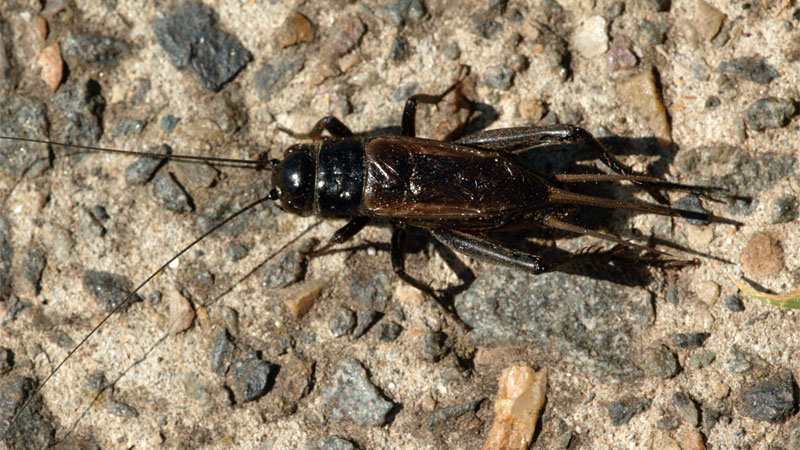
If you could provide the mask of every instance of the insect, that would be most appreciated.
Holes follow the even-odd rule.
[[[392,226],[391,261],[395,274],[405,282],[432,296],[439,295],[427,282],[406,272],[404,258],[408,227],[426,228],[440,242],[460,253],[492,263],[505,265],[531,273],[544,273],[578,263],[604,262],[619,256],[626,247],[659,254],[656,250],[623,240],[613,235],[586,229],[567,220],[582,205],[663,215],[707,219],[707,215],[661,205],[617,200],[571,192],[570,185],[603,182],[634,182],[658,196],[658,189],[677,189],[701,195],[720,194],[718,189],[676,184],[633,172],[587,132],[575,126],[564,125],[487,130],[449,142],[415,138],[416,107],[420,103],[436,104],[458,86],[458,81],[440,95],[415,95],[408,99],[402,117],[402,135],[358,136],[333,116],[323,118],[307,133],[286,132],[299,139],[311,139],[315,142],[296,144],[287,149],[282,159],[246,161],[215,158],[198,158],[175,155],[168,158],[178,160],[195,160],[223,164],[236,164],[272,171],[270,192],[209,230],[182,250],[143,282],[115,311],[124,306],[140,288],[201,239],[250,208],[267,201],[275,201],[285,211],[294,215],[348,220],[323,246],[309,253],[309,257],[322,255],[334,246],[347,242],[374,219],[386,220]],[[530,224],[599,237],[618,244],[610,250],[579,253],[558,258],[548,258],[508,246],[488,235],[526,226]],[[615,174],[543,174],[516,161],[514,155],[524,151],[551,151],[558,144],[582,142]],[[113,311],[91,331],[90,336],[111,316]],[[117,150],[89,148],[96,151],[121,152]],[[322,137],[322,131],[328,131],[331,137]]]

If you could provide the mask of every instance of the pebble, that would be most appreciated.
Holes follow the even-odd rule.
[[[141,185],[151,180],[160,167],[165,163],[166,159],[159,159],[151,157],[141,157],[126,167],[124,174],[125,179],[128,184],[135,185]],[[147,150],[148,153],[167,155],[171,154],[172,150],[167,144],[152,147]]]
[[[112,414],[118,417],[124,417],[129,418],[138,417],[138,411],[131,406],[125,403],[115,400],[109,400],[106,404],[106,409]]]
[[[370,308],[360,308],[356,313],[356,321],[357,325],[353,331],[353,339],[356,339],[362,336],[371,326],[376,320],[378,316],[377,312]]]
[[[797,114],[797,108],[794,101],[787,99],[780,99],[773,97],[767,97],[758,100],[748,108],[744,115],[744,120],[749,129],[757,131],[762,131],[768,128],[781,128],[787,126],[791,118]]]
[[[776,224],[787,223],[792,222],[798,219],[798,198],[792,195],[788,195],[777,199],[771,212],[771,223]]]
[[[383,398],[380,392],[368,377],[367,372],[361,362],[352,358],[347,358],[339,362],[335,372],[331,375],[322,390],[322,402],[326,407],[329,418],[333,420],[347,419],[359,426],[371,426],[375,427],[384,425],[388,419],[389,414],[395,407],[394,403]]]
[[[287,286],[300,280],[305,272],[305,258],[299,250],[289,250],[284,253],[276,263],[269,266],[264,269],[262,280],[262,286],[272,289],[282,288]]]
[[[752,56],[736,58],[720,63],[716,70],[719,73],[731,73],[743,76],[750,80],[759,84],[767,85],[776,78],[780,76],[779,72],[769,64],[765,58]]]
[[[178,117],[170,115],[165,115],[167,116],[162,117],[160,121],[160,126],[167,134],[172,133],[181,119]]]
[[[652,436],[648,442],[647,448],[650,450],[683,450],[676,440],[663,431],[659,431]]]
[[[694,369],[699,369],[706,366],[710,364],[715,360],[716,356],[715,352],[708,350],[702,349],[693,353],[686,361],[687,367]]]
[[[56,92],[62,81],[64,74],[64,63],[62,59],[60,46],[58,43],[54,43],[41,50],[36,64],[41,68],[41,78],[52,92]]]
[[[12,257],[14,252],[11,240],[12,239],[10,226],[7,220],[4,216],[0,215],[0,301],[6,302],[12,295]]]
[[[391,293],[391,280],[387,275],[381,272],[375,272],[369,275],[354,277],[349,286],[349,292],[356,300],[361,305],[380,312],[386,311]]]
[[[388,58],[393,61],[401,61],[407,58],[409,54],[409,44],[406,38],[398,35],[394,38],[390,47]]]
[[[27,257],[24,261],[22,271],[23,277],[30,286],[35,295],[39,294],[41,286],[40,285],[42,275],[47,262],[46,253],[41,247],[31,247],[27,253]],[[0,244],[0,250],[6,250],[1,243]],[[0,257],[0,266],[3,266],[2,257]],[[4,299],[2,295],[0,295],[0,299]],[[2,279],[3,275],[0,275],[0,279]],[[10,247],[7,251],[11,252]],[[0,291],[2,291],[2,287],[0,287]]]
[[[693,18],[693,25],[702,39],[706,41],[711,41],[719,32],[727,16],[703,0],[696,0],[695,7],[695,14]]]
[[[172,175],[168,173],[162,173],[155,177],[151,194],[158,204],[173,212],[181,214],[190,212],[194,209],[193,202],[187,193]]]
[[[752,236],[742,252],[741,259],[742,268],[748,276],[767,277],[775,275],[779,273],[783,266],[783,252],[780,241],[772,234],[765,232],[759,232]]]
[[[216,184],[220,171],[208,164],[173,162],[171,168],[177,179],[191,191],[208,188]]]
[[[360,448],[347,439],[332,435],[311,442],[307,445],[306,450],[357,450]]]
[[[700,281],[692,283],[693,291],[698,298],[709,306],[713,306],[717,302],[720,291],[720,287],[716,282],[705,280],[707,281]]]
[[[757,420],[777,423],[785,420],[794,414],[796,401],[792,379],[790,374],[783,376],[775,376],[760,380],[743,390],[737,402],[737,409],[741,415]]]
[[[178,334],[191,328],[194,322],[196,315],[195,310],[189,300],[182,295],[177,294],[170,296],[168,321],[169,325],[168,332],[172,335]]]
[[[211,349],[210,356],[210,365],[212,372],[220,376],[224,376],[228,369],[231,363],[231,359],[235,346],[226,330],[223,329],[218,332]]]
[[[218,15],[214,9],[199,2],[186,2],[175,8],[173,13],[157,19],[151,25],[158,43],[169,56],[171,63],[179,69],[189,66],[203,85],[211,91],[219,91],[223,85],[234,78],[252,59],[252,55],[234,35],[222,32],[215,28]]]
[[[67,121],[62,128],[59,140],[74,144],[87,145],[96,145],[103,131],[102,122],[102,114],[105,109],[106,103],[101,94],[101,88],[98,82],[93,80],[67,85],[54,97],[54,105]]]
[[[729,395],[730,391],[730,387],[721,381],[717,379],[710,379],[710,388],[712,396],[717,400],[721,400],[725,398]]]
[[[619,401],[613,402],[608,405],[607,410],[612,426],[618,427],[626,424],[635,416],[649,409],[652,404],[652,400],[648,398],[634,398],[630,397]]]
[[[241,244],[233,243],[229,243],[225,249],[225,253],[228,259],[233,262],[238,261],[246,257],[249,253],[249,248]]]
[[[725,308],[733,312],[739,312],[744,311],[744,304],[741,298],[737,295],[732,295],[727,297],[724,303]]]
[[[391,342],[398,338],[402,331],[403,327],[396,322],[391,320],[387,320],[379,323],[375,329],[375,333],[379,340],[386,342]]]
[[[710,337],[710,333],[675,333],[673,337],[675,345],[683,349],[692,349],[696,348],[701,347],[706,339]]]
[[[275,385],[273,390],[276,394],[275,404],[281,412],[286,415],[291,414],[295,412],[299,401],[309,393],[312,387],[312,378],[314,370],[314,363],[306,361],[292,355],[281,367],[275,379]]]
[[[312,307],[322,290],[330,283],[330,279],[317,279],[298,284],[294,288],[287,296],[283,302],[288,311],[296,318],[300,318]]]
[[[357,46],[366,32],[366,28],[359,18],[355,14],[347,17],[337,20],[333,32],[328,39],[324,41],[319,54],[325,59],[332,61],[349,52]]]
[[[63,57],[71,64],[88,64],[113,65],[117,63],[117,58],[121,55],[130,52],[130,46],[124,42],[110,37],[87,34],[81,34],[66,37],[63,42]]]
[[[711,95],[706,100],[703,106],[707,109],[713,109],[717,107],[721,104],[721,100],[717,96]]]
[[[670,431],[677,429],[681,424],[675,416],[668,412],[664,411],[661,416],[656,423],[656,426],[659,430]]]
[[[437,362],[443,358],[450,350],[450,346],[446,334],[441,332],[432,331],[428,331],[423,338],[422,347],[422,355],[427,361]]]
[[[639,24],[638,41],[648,44],[652,46],[663,44],[666,40],[666,34],[669,29],[668,24],[656,23],[646,19],[645,19]]]
[[[341,337],[351,332],[356,324],[356,314],[351,310],[342,306],[338,306],[334,311],[329,321],[329,329],[334,337]]]
[[[269,383],[275,374],[277,367],[269,363],[256,358],[234,360],[231,366],[231,372],[234,383],[234,389],[237,402],[242,403],[252,401],[258,399],[266,393]]]
[[[546,399],[548,375],[547,369],[542,369],[537,372],[527,365],[520,364],[506,367],[500,376],[498,382],[498,391],[494,406],[495,417],[482,448],[484,450],[502,449],[513,450],[525,450],[530,446],[536,426]]]
[[[455,405],[443,408],[439,408],[432,411],[428,423],[428,428],[433,428],[437,425],[452,418],[458,417],[468,412],[473,411],[473,412],[477,411],[483,399],[477,399],[479,400],[474,400],[467,403]]]
[[[46,139],[49,126],[47,120],[47,110],[44,104],[37,100],[20,97],[5,96],[0,96],[0,134],[11,136],[23,136]],[[32,178],[39,175],[51,165],[49,146],[45,144],[15,142],[3,139],[0,143],[0,172],[16,177],[20,177],[24,174]],[[19,151],[22,147],[27,151]],[[0,252],[0,255],[9,253]]]
[[[649,347],[644,351],[643,362],[644,369],[650,376],[657,376],[663,379],[667,379],[676,375],[680,368],[676,356],[664,345],[659,344]]]
[[[607,51],[609,47],[607,31],[608,25],[607,20],[601,16],[594,16],[583,20],[579,23],[573,34],[572,41],[574,47],[576,51],[586,58],[590,58],[601,55]]]
[[[83,273],[83,284],[84,288],[105,311],[109,312],[114,311],[117,307],[123,303],[130,293],[131,282],[127,277],[103,271],[96,271],[90,270]],[[121,310],[127,309],[130,304],[141,301],[141,298],[135,293],[125,307]]]
[[[694,400],[687,394],[683,392],[679,392],[674,394],[671,400],[675,411],[679,418],[684,422],[693,427],[697,426],[699,422],[699,412]]]
[[[705,450],[705,444],[703,435],[697,430],[687,430],[679,436],[678,443],[681,450]]]
[[[443,49],[442,54],[447,60],[455,61],[459,59],[461,55],[461,51],[457,43],[454,42],[449,44]]]
[[[256,72],[254,78],[259,96],[265,102],[271,99],[273,95],[279,94],[300,71],[304,68],[306,61],[305,56],[301,53],[292,52],[282,56],[276,59]]]
[[[297,12],[290,12],[277,32],[277,42],[279,47],[284,48],[307,42],[311,42],[314,38],[314,27],[307,17]]]
[[[660,92],[656,83],[655,77],[652,67],[632,77],[621,85],[618,89],[623,101],[635,110],[638,116],[638,121],[656,137],[663,146],[672,142],[671,130],[667,116],[666,109],[662,102]]]
[[[483,81],[486,86],[495,89],[506,91],[512,87],[514,78],[514,71],[510,68],[506,66],[490,66],[484,73]]]
[[[532,99],[530,100],[524,100],[519,103],[519,111],[522,118],[529,122],[536,122],[542,119],[547,110],[543,103],[537,99]]]
[[[730,357],[726,360],[727,370],[730,375],[740,375],[754,368],[758,369],[760,371],[765,371],[769,368],[769,364],[764,360],[741,349],[736,345],[732,345],[730,352]]]
[[[621,35],[616,35],[613,39],[610,47],[605,56],[608,70],[609,72],[613,72],[630,69],[636,66],[639,61],[633,51],[633,42],[627,36]]]

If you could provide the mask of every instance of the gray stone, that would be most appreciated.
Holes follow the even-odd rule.
[[[738,401],[738,411],[744,416],[757,420],[772,422],[781,422],[793,415],[796,409],[796,400],[794,390],[794,385],[791,375],[787,375],[760,380],[742,392]]]
[[[389,412],[395,407],[391,401],[386,401],[376,387],[370,382],[366,371],[360,361],[353,359],[346,359],[339,362],[336,372],[332,374],[322,392],[323,402],[326,406],[329,418],[335,420],[348,419],[359,426],[380,426],[385,424],[388,419]]]
[[[88,270],[83,273],[83,284],[84,288],[105,311],[109,312],[113,311],[119,307],[124,310],[133,303],[142,300],[137,294],[131,294],[132,284],[128,278],[121,275],[114,274],[109,272]],[[128,299],[127,303],[124,302]]]
[[[256,400],[265,394],[270,382],[274,377],[277,368],[271,364],[256,358],[250,358],[234,361],[231,367],[231,371],[234,384],[234,388],[237,401],[241,403]]]
[[[643,398],[639,399],[635,398],[627,398],[608,405],[607,410],[612,426],[618,427],[626,424],[636,415],[647,410],[651,407],[652,400],[648,398]]]
[[[762,131],[768,128],[781,128],[787,125],[792,117],[797,114],[797,107],[793,100],[771,97],[767,97],[758,100],[751,105],[744,114],[744,118],[745,122],[749,128],[758,131]]]

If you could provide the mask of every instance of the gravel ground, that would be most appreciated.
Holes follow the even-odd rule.
[[[773,293],[789,292],[799,286],[797,119],[800,12],[787,1],[518,1],[204,2],[88,1],[47,3],[24,1],[0,3],[0,132],[125,149],[236,158],[278,157],[294,140],[276,128],[307,130],[322,116],[335,115],[357,132],[396,127],[408,95],[441,92],[456,80],[461,64],[471,67],[464,94],[483,105],[477,124],[499,127],[575,123],[602,138],[626,163],[672,181],[719,186],[753,200],[717,203],[673,193],[669,198],[685,209],[702,208],[744,225],[701,224],[637,214],[585,212],[581,223],[665,248],[700,265],[668,270],[621,263],[535,277],[453,255],[423,232],[411,233],[408,270],[450,294],[456,314],[472,329],[466,333],[440,305],[399,281],[390,268],[387,227],[369,227],[341,250],[301,265],[298,252],[331,235],[342,223],[290,216],[269,205],[258,207],[189,251],[138,292],[142,299],[115,316],[57,373],[19,423],[32,431],[7,438],[10,448],[42,448],[57,441],[81,448],[479,448],[491,426],[499,373],[518,361],[549,371],[548,398],[532,448],[800,448],[797,402],[798,344],[790,338],[800,325],[795,311],[762,304],[739,293],[730,275]],[[269,190],[264,172],[173,163],[155,165],[112,154],[81,154],[59,147],[2,143],[0,167],[0,347],[0,413],[5,418],[119,299],[211,224]],[[452,100],[421,113],[419,134],[440,137],[455,126]],[[603,241],[557,234],[525,234],[531,248],[558,246],[571,252]],[[569,157],[582,166],[597,165],[577,148],[531,156],[531,164],[558,171]],[[627,187],[613,194],[653,201]],[[217,58],[202,49],[215,46]]]

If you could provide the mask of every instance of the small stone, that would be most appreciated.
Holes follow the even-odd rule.
[[[513,83],[514,76],[514,72],[511,68],[504,66],[492,66],[485,70],[483,80],[485,85],[491,88],[497,89],[505,91],[510,89]]]
[[[769,364],[763,359],[744,350],[733,344],[730,351],[730,357],[726,361],[728,372],[732,375],[740,375],[754,368],[764,372],[769,368]]]
[[[593,16],[580,22],[574,32],[572,39],[573,46],[583,57],[590,58],[601,55],[606,52],[609,48],[607,31],[608,23],[602,16]]]
[[[182,295],[173,295],[169,304],[169,313],[168,320],[169,325],[168,332],[173,335],[180,333],[187,330],[192,327],[196,314],[195,310],[189,300]]]
[[[495,417],[482,448],[483,450],[502,449],[526,449],[530,446],[541,411],[546,399],[548,374],[546,368],[536,372],[529,365],[520,364],[510,366],[504,369],[498,381],[499,388],[494,406]]]
[[[627,36],[621,35],[616,35],[613,39],[610,47],[606,55],[606,60],[608,71],[613,72],[630,69],[636,66],[638,62],[637,56],[633,53],[633,43]]]
[[[461,51],[457,43],[451,43],[445,47],[442,54],[446,59],[454,61],[459,59],[461,55]]]
[[[687,430],[680,435],[678,441],[681,450],[705,450],[706,448],[703,436],[700,431],[692,429],[693,430]]]
[[[110,312],[118,308],[126,309],[131,304],[142,300],[137,294],[131,295],[130,280],[126,277],[108,272],[90,270],[83,273],[83,287],[105,311]],[[123,306],[121,306],[129,296],[130,300]]]
[[[696,348],[701,347],[706,339],[710,337],[710,333],[678,333],[673,335],[674,341],[676,346],[680,348],[687,349],[692,349]]]
[[[41,68],[41,78],[53,93],[56,91],[60,85],[64,74],[64,64],[61,55],[61,50],[58,43],[53,43],[42,50],[37,61],[37,65]]]
[[[169,14],[155,20],[151,26],[159,44],[169,56],[173,65],[179,69],[189,66],[203,85],[209,90],[219,91],[223,85],[234,78],[252,59],[252,55],[235,36],[218,30],[216,24],[218,16],[214,9],[199,2],[188,2],[180,5]]]
[[[699,369],[708,365],[712,363],[716,359],[716,354],[712,351],[703,349],[695,352],[687,359],[686,364],[689,368],[695,369]]]
[[[311,42],[314,37],[314,31],[312,23],[302,14],[295,12],[291,12],[286,18],[282,26],[278,31],[277,40],[279,47],[284,48],[306,42]]]
[[[657,376],[664,379],[670,378],[676,375],[680,368],[676,357],[665,345],[655,345],[645,349],[643,361],[644,369],[650,376]]]
[[[4,424],[4,444],[10,449],[38,449],[47,448],[56,444],[55,427],[51,421],[52,416],[40,396],[35,396],[27,406],[27,410],[19,416],[14,427],[6,431]],[[0,381],[0,415],[6,423],[26,401],[32,396],[37,384],[33,379],[16,376],[12,375],[3,377]]]
[[[391,293],[391,280],[387,275],[381,272],[377,272],[370,275],[355,277],[351,282],[349,288],[349,292],[357,301],[361,305],[372,309],[381,312],[386,310]]]
[[[661,95],[655,80],[655,75],[652,68],[642,72],[623,83],[618,89],[623,101],[632,107],[639,117],[639,122],[655,136],[663,146],[672,142],[671,130],[667,116],[666,110],[661,99]]]
[[[707,281],[698,281],[691,284],[694,292],[699,299],[710,306],[713,306],[717,302],[720,291],[720,287],[716,282],[705,280]]]
[[[115,127],[113,132],[114,136],[130,135],[134,135],[140,133],[147,123],[146,121],[139,119],[127,119],[119,122]]]
[[[169,134],[173,132],[177,125],[180,120],[180,118],[171,115],[163,116],[160,121],[160,125],[165,132]]]
[[[652,400],[648,398],[636,399],[638,398],[628,398],[609,404],[607,408],[608,413],[612,426],[618,427],[626,424],[636,415],[649,409],[652,404]]]
[[[648,442],[647,449],[650,450],[683,450],[677,442],[673,438],[663,431],[659,431],[654,434]]]
[[[780,99],[773,97],[766,97],[758,100],[749,107],[744,115],[744,121],[750,129],[757,131],[762,131],[768,128],[781,128],[787,125],[792,117],[797,114],[797,108],[794,101],[787,99]]]
[[[692,427],[696,427],[699,422],[699,412],[693,399],[687,394],[683,392],[678,392],[672,396],[672,404],[676,413],[680,419]]]
[[[214,406],[214,402],[213,397],[202,381],[202,378],[195,373],[190,372],[185,374],[182,381],[184,392],[186,396],[196,401],[198,404],[208,408]]]
[[[301,252],[297,250],[288,250],[281,256],[279,261],[265,268],[262,279],[262,286],[272,289],[282,288],[296,282],[301,279],[305,271],[305,259]]]
[[[694,21],[694,26],[702,39],[706,41],[711,41],[721,29],[722,25],[727,16],[708,3],[702,0],[696,0]]]
[[[109,400],[106,405],[107,410],[112,414],[118,417],[125,417],[129,418],[138,417],[138,411],[134,408],[127,404],[119,401],[113,400]]]
[[[329,321],[329,328],[333,337],[340,337],[345,335],[352,331],[356,324],[356,314],[351,310],[342,306],[338,306],[334,311]]]
[[[233,262],[238,261],[244,258],[249,254],[249,250],[245,245],[232,243],[225,247],[225,252],[228,259]]]
[[[389,53],[389,59],[395,61],[399,61],[403,60],[407,58],[409,53],[409,45],[407,40],[402,36],[396,36],[391,45]]]
[[[389,414],[395,406],[391,401],[385,400],[379,391],[370,381],[366,371],[361,362],[355,359],[345,359],[339,362],[336,372],[331,375],[326,386],[322,390],[323,403],[326,407],[329,418],[333,420],[349,419],[359,426],[380,426],[386,423]]]
[[[422,354],[424,358],[433,362],[437,362],[443,358],[448,353],[450,348],[447,341],[447,335],[441,332],[436,332],[430,331],[426,333],[423,342]]]
[[[542,119],[547,110],[541,101],[536,99],[524,100],[519,103],[519,111],[522,118],[529,122],[537,122]]]
[[[194,208],[192,200],[183,188],[171,174],[167,173],[162,173],[155,178],[152,190],[152,195],[158,203],[170,211],[181,214],[191,212]]]
[[[166,159],[161,159],[150,157],[140,157],[126,168],[124,176],[127,183],[134,185],[141,185],[152,179],[159,168],[165,163]],[[165,144],[161,144],[163,145],[152,147],[148,150],[148,153],[167,155],[171,154],[171,148]]]
[[[363,335],[375,321],[378,315],[377,312],[370,308],[360,308],[356,313],[356,321],[357,325],[353,331],[353,339],[357,339]]]
[[[235,346],[230,337],[227,331],[223,329],[218,332],[212,347],[210,358],[211,371],[220,376],[224,376],[230,366],[232,354],[235,348]]]
[[[659,430],[670,431],[677,429],[681,424],[675,416],[668,412],[663,412],[661,418],[660,417],[656,423],[656,426]]]
[[[651,22],[650,20],[645,19],[640,23],[639,28],[638,40],[643,43],[645,43],[653,46],[663,44],[666,39],[666,34],[669,29],[669,25]]]
[[[296,318],[302,317],[313,305],[321,292],[329,283],[330,279],[317,279],[295,285],[291,293],[288,294],[284,301],[284,304],[290,313]]]
[[[40,284],[42,275],[47,262],[45,251],[39,247],[33,247],[28,250],[27,257],[23,263],[22,273],[24,278],[30,286],[33,291],[34,295],[38,295],[40,291]]]
[[[761,232],[752,236],[750,240],[743,250],[741,257],[741,263],[744,270],[748,276],[767,277],[775,275],[779,273],[783,266],[783,252],[780,241],[770,233]]]
[[[274,375],[276,367],[269,363],[255,358],[239,360],[234,361],[231,367],[231,371],[234,383],[235,394],[238,402],[242,403],[252,401],[258,399],[266,393],[269,382]]]
[[[328,60],[334,60],[347,53],[357,46],[366,31],[365,26],[357,16],[353,15],[337,20],[335,25],[334,32],[323,44],[320,53],[322,57]]]
[[[721,400],[725,398],[729,395],[730,391],[730,387],[721,381],[713,378],[710,382],[710,386],[712,397],[718,400]]]
[[[379,340],[386,342],[391,342],[395,340],[399,335],[402,331],[403,327],[397,323],[391,320],[387,320],[380,323],[376,326],[375,333]]]
[[[797,220],[798,216],[798,202],[797,197],[790,195],[779,198],[776,202],[772,210],[772,223],[775,224],[788,223]]]
[[[744,304],[740,296],[734,295],[730,295],[732,296],[727,297],[724,303],[725,308],[733,312],[739,312],[744,311]]]
[[[716,70],[719,73],[731,73],[744,76],[754,82],[765,85],[769,84],[771,81],[780,76],[779,72],[767,63],[766,59],[754,56],[735,58],[731,60],[720,63]]]
[[[186,186],[191,191],[208,188],[215,184],[220,174],[219,170],[207,164],[173,162],[171,165],[172,171],[180,182],[182,186]]]
[[[470,411],[476,411],[482,402],[482,399],[478,399],[467,403],[442,408],[434,409],[431,414],[430,420],[428,422],[428,427],[433,428],[440,423],[453,418],[458,417]]]
[[[115,64],[119,55],[130,52],[130,46],[123,42],[110,37],[87,34],[78,34],[80,35],[70,36],[64,40],[63,53],[64,57],[70,65],[75,63],[80,64],[88,64],[111,65]]]
[[[738,410],[741,415],[757,420],[766,421],[775,423],[784,421],[794,413],[796,400],[791,375],[780,377],[774,376],[770,378],[760,380],[743,391],[738,400]]]
[[[281,368],[276,377],[275,382],[275,386],[273,392],[277,393],[276,405],[283,414],[291,414],[296,411],[298,402],[310,392],[312,385],[312,377],[314,370],[314,363],[305,361],[297,357],[292,356],[288,360]]]

